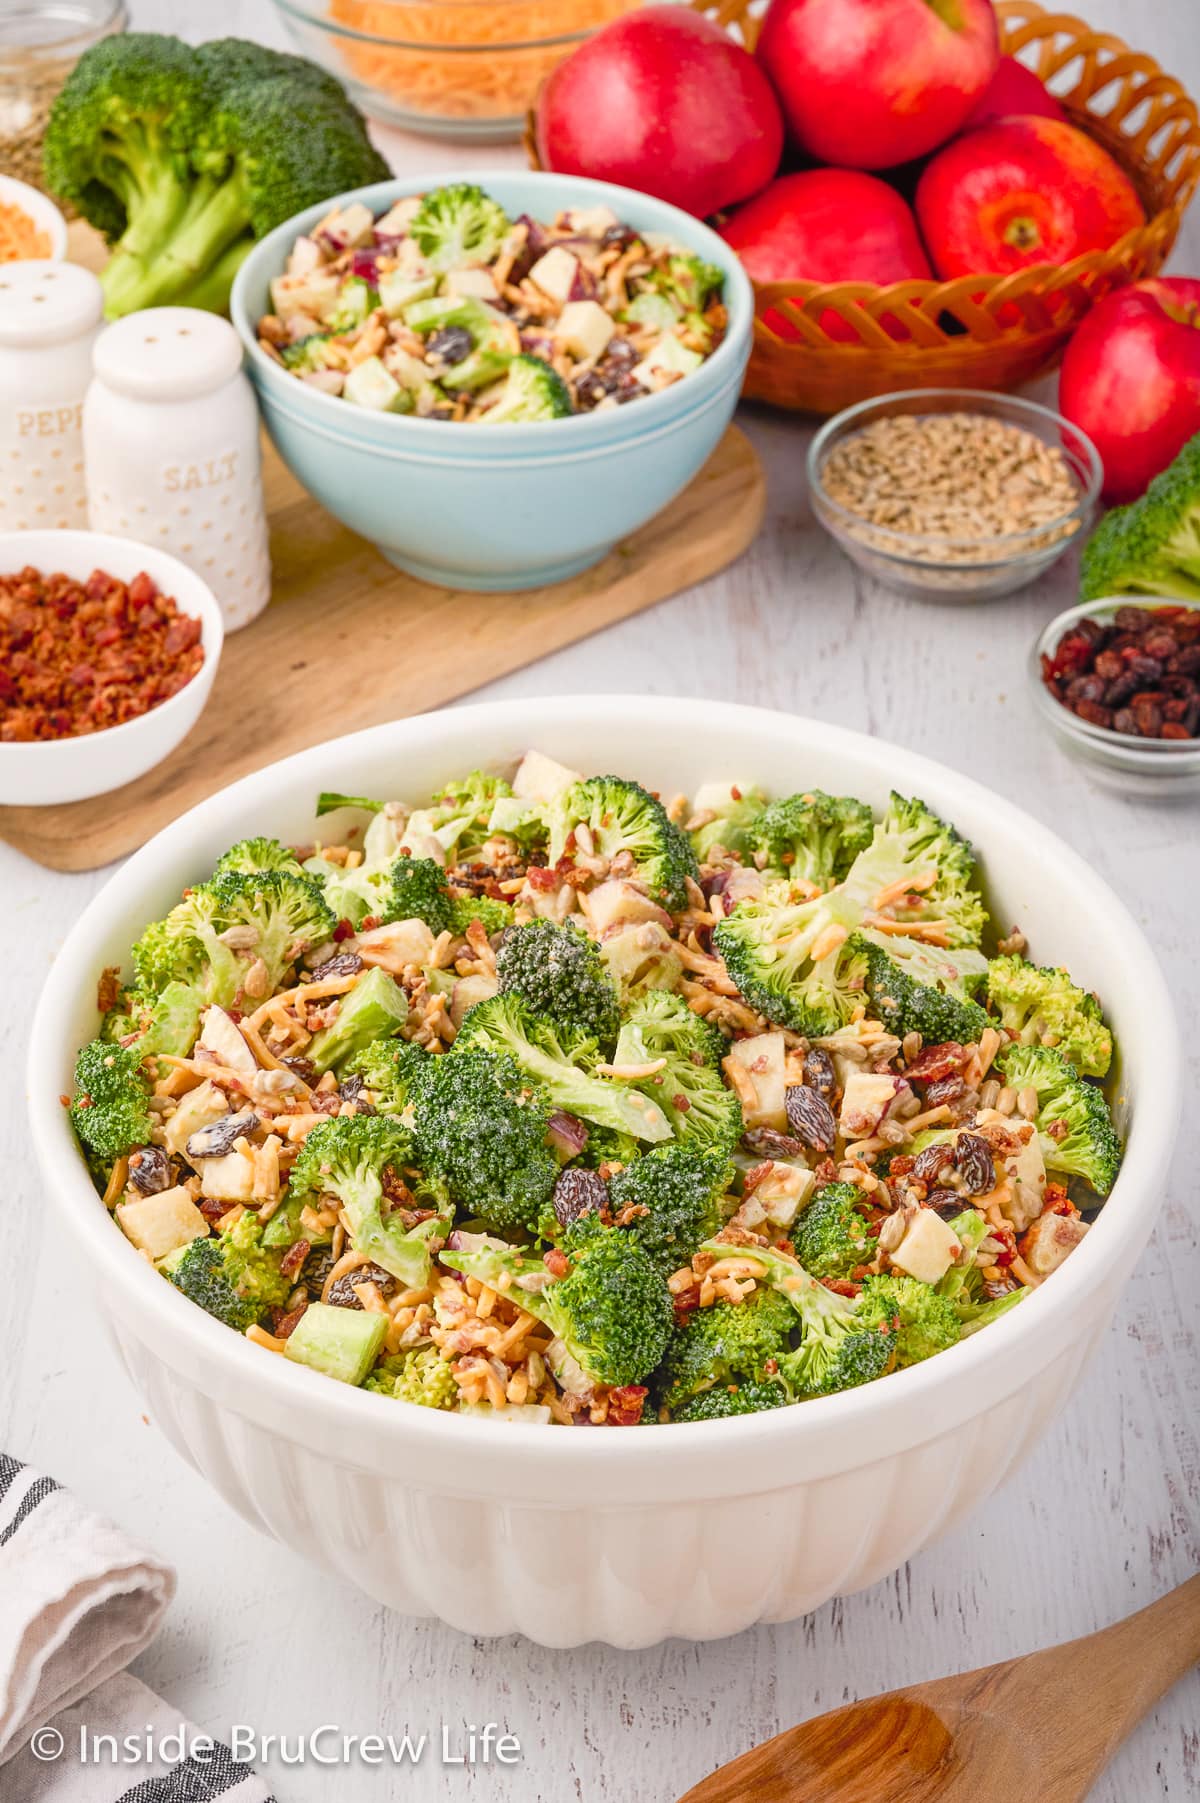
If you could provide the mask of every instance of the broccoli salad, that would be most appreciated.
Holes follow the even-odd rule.
[[[610,409],[666,387],[698,369],[724,336],[723,273],[678,246],[635,232],[605,206],[565,211],[549,226],[525,216],[513,220],[478,186],[462,183],[398,201],[379,219],[360,201],[335,208],[290,251],[285,273],[271,283],[271,312],[258,321],[258,342],[264,353],[311,387],[369,409],[447,420],[510,424]]]
[[[788,1406],[884,1377],[980,1331],[1047,1279],[1080,1242],[1117,1173],[1121,1149],[1102,1087],[1114,1049],[1096,997],[989,929],[970,847],[920,800],[893,795],[880,819],[861,801],[810,790],[771,800],[749,783],[712,782],[667,802],[630,779],[577,772],[531,750],[509,780],[476,770],[420,805],[325,794],[316,808],[329,839],[292,847],[266,837],[240,842],[131,948],[131,975],[102,974],[100,1037],[79,1051],[70,1114],[99,1189],[127,1238],[182,1295],[264,1350],[392,1400],[484,1416],[567,1425],[689,1422]]]

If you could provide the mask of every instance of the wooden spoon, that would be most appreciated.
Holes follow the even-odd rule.
[[[1012,1803],[1080,1803],[1115,1751],[1143,1715],[1200,1657],[1200,1574],[1127,1620],[1081,1639],[955,1677],[905,1688],[837,1710],[789,1730],[723,1766],[689,1790],[679,1803]]]

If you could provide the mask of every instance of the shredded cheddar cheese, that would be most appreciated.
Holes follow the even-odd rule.
[[[16,261],[50,257],[51,245],[49,235],[37,227],[34,220],[16,204],[0,202],[0,264]]]

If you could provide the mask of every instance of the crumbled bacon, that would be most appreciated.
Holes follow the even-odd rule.
[[[607,1424],[616,1426],[633,1425],[640,1423],[648,1391],[646,1387],[638,1385],[627,1385],[611,1390],[608,1400]]]
[[[110,966],[103,970],[97,984],[97,1009],[102,1014],[107,1014],[117,1006],[121,990],[119,966]]]

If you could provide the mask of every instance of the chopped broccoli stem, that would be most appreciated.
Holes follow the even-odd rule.
[[[743,1120],[740,1098],[723,1081],[721,1062],[728,1050],[728,1042],[720,1031],[692,1011],[683,998],[658,989],[630,1001],[614,1054],[615,1068],[652,1067],[650,1076],[628,1079],[664,1112],[676,1136],[727,1156],[742,1134]]]

